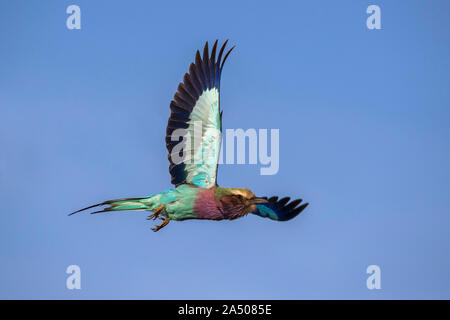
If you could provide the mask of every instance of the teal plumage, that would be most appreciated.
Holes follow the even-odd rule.
[[[185,74],[170,105],[171,114],[168,123],[166,133],[166,144],[169,154],[168,158],[170,163],[169,170],[175,188],[148,197],[119,199],[106,201],[74,212],[70,214],[101,206],[108,206],[104,209],[93,213],[120,211],[153,211],[149,219],[162,219],[162,223],[152,229],[156,231],[168,224],[171,220],[180,221],[188,219],[231,220],[244,216],[249,213],[279,221],[284,221],[292,219],[305,209],[308,203],[302,204],[300,199],[289,202],[290,198],[279,199],[275,197],[257,197],[249,190],[245,188],[222,188],[217,185],[217,172],[221,141],[222,119],[222,113],[220,109],[220,82],[223,66],[233,47],[224,55],[227,40],[220,49],[216,60],[217,39],[214,44],[210,56],[207,41],[205,45],[202,58],[198,50],[195,56],[195,62],[190,65],[189,72]],[[200,137],[200,143],[194,144],[190,143],[190,137]]]

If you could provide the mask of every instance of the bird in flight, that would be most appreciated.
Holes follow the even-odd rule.
[[[166,143],[170,165],[169,170],[175,188],[146,197],[136,198],[127,198],[105,201],[76,211],[71,214],[97,207],[106,206],[103,210],[92,212],[92,214],[105,212],[130,210],[137,211],[149,211],[154,212],[147,218],[152,220],[161,219],[161,223],[151,230],[158,231],[172,220],[179,221],[190,219],[231,220],[244,216],[250,213],[279,221],[285,221],[294,218],[307,207],[308,203],[302,203],[302,199],[297,199],[290,202],[290,198],[266,197],[256,197],[253,192],[246,188],[229,188],[219,187],[217,183],[218,162],[222,136],[222,113],[220,109],[220,82],[223,66],[233,47],[224,55],[225,48],[228,40],[221,47],[216,58],[218,40],[216,40],[209,55],[208,42],[204,45],[203,58],[198,50],[195,56],[195,62],[190,65],[189,72],[185,74],[170,104],[171,111],[166,132]],[[199,143],[192,145],[186,137],[196,137]]]

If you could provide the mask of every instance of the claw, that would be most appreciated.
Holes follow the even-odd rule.
[[[148,216],[147,220],[152,220],[150,219],[156,220],[157,217],[158,219],[160,212],[164,209],[164,205],[162,205],[154,209],[154,213]]]
[[[165,226],[169,223],[171,219],[169,218],[165,219],[160,217],[157,218],[159,218],[163,220],[164,220],[161,224],[156,226],[157,227],[155,227],[151,229],[155,232],[159,230]]]

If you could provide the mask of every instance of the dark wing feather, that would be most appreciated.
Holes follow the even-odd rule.
[[[207,41],[203,50],[203,56],[202,58],[198,49],[195,56],[195,62],[190,65],[189,72],[184,75],[183,82],[179,84],[178,88],[170,105],[171,114],[168,123],[166,134],[166,143],[170,165],[169,170],[172,177],[171,182],[177,186],[184,183],[189,183],[196,184],[200,186],[211,186],[216,184],[217,166],[218,152],[220,152],[220,141],[218,141],[219,148],[215,145],[205,145],[205,166],[190,166],[184,162],[179,163],[172,158],[172,154],[173,148],[183,140],[183,136],[177,131],[178,135],[173,135],[174,131],[178,129],[185,129],[187,133],[192,130],[192,118],[198,119],[201,115],[206,114],[210,115],[208,119],[201,119],[204,123],[203,131],[206,135],[211,133],[211,123],[215,123],[217,131],[221,133],[221,117],[219,97],[220,77],[223,66],[226,59],[234,47],[227,52],[224,59],[222,59],[227,41],[221,46],[217,60],[216,57],[217,47],[218,41],[216,40],[212,48],[210,56]],[[205,144],[221,139],[220,135],[215,136],[203,136]],[[208,107],[204,104],[213,103],[216,98],[218,103],[210,106],[215,112],[205,112]],[[217,90],[217,95],[214,95],[211,90]],[[183,155],[181,151],[180,157],[193,155]],[[193,150],[186,150],[192,153]]]
[[[269,218],[273,220],[282,221],[286,221],[292,219],[302,212],[308,205],[310,203],[306,203],[299,205],[302,201],[302,199],[298,199],[294,200],[289,203],[290,198],[288,197],[278,200],[278,197],[272,197],[268,199],[269,202],[265,204],[258,204],[256,210],[252,213],[260,216]]]

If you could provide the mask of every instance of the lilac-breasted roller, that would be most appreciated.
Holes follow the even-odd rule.
[[[172,220],[180,221],[188,219],[231,220],[244,216],[250,213],[280,221],[284,221],[292,219],[305,209],[308,203],[301,204],[301,199],[290,201],[289,196],[278,200],[278,197],[256,197],[253,192],[246,188],[229,188],[219,187],[217,183],[217,170],[221,141],[222,113],[220,107],[220,82],[223,66],[233,47],[224,55],[227,40],[220,49],[216,60],[217,40],[216,40],[209,55],[208,42],[204,45],[203,57],[196,51],[195,62],[190,65],[189,72],[185,74],[170,104],[171,111],[166,132],[166,144],[169,155],[171,181],[176,187],[147,197],[110,200],[81,209],[70,214],[101,206],[108,206],[102,210],[91,213],[130,210],[153,211],[148,219],[162,219],[162,223],[151,229],[157,232]],[[194,144],[188,143],[186,137],[194,137]],[[199,143],[195,144],[196,136]]]

